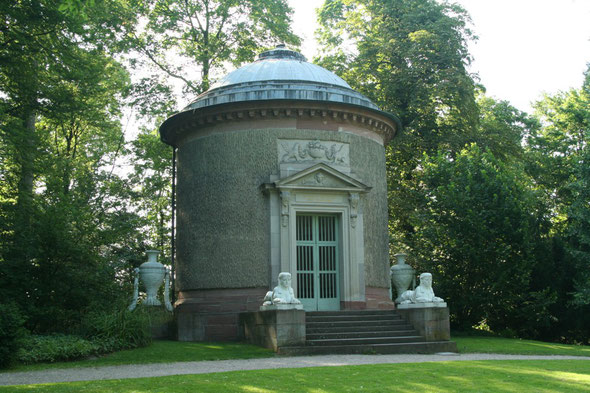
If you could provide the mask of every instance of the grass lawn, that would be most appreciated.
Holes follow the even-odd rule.
[[[321,393],[362,392],[405,392],[409,393],[446,392],[478,392],[482,393],[523,392],[561,393],[568,392],[590,392],[590,360],[551,360],[547,361],[492,361],[448,362],[413,364],[374,365],[250,371],[121,380],[83,382],[20,386],[0,387],[0,392],[71,393],[75,392],[94,393],[137,393],[162,392],[171,393],[214,392],[275,393],[298,392]]]
[[[122,351],[92,359],[67,362],[44,363],[29,365],[19,365],[2,372],[23,371],[29,371],[56,368],[86,367],[107,366],[126,364],[136,364],[193,361],[258,358],[275,356],[274,352],[257,346],[241,343],[214,343],[192,342],[164,341],[155,341],[148,347]]]
[[[570,345],[537,341],[505,338],[489,336],[477,336],[454,334],[451,339],[457,343],[457,348],[460,353],[491,353],[510,354],[533,355],[558,355],[581,356],[590,356],[590,346]]]
[[[276,356],[272,351],[257,346],[241,343],[212,343],[165,341],[154,341],[150,347],[123,351],[92,359],[68,362],[46,363],[27,365],[19,365],[7,370],[1,370],[0,372],[27,371],[57,368],[108,366],[124,364],[137,364],[169,362],[262,358]],[[529,340],[511,339],[495,337],[452,334],[452,340],[456,341],[459,353],[492,353],[538,355],[557,355],[590,356],[590,346],[583,346],[549,343]]]

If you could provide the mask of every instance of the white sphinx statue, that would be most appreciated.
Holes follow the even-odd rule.
[[[293,290],[291,286],[291,274],[287,272],[281,272],[278,277],[279,285],[275,287],[272,291],[267,292],[261,310],[280,309],[303,309],[300,301],[295,298]]]
[[[425,307],[431,306],[432,307],[446,307],[446,304],[442,298],[435,296],[432,286],[432,273],[422,273],[420,276],[420,284],[413,290],[408,290],[402,293],[401,298],[400,306],[414,304]]]

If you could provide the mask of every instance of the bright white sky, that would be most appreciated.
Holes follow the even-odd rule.
[[[544,92],[551,94],[571,88],[580,88],[583,80],[583,74],[590,59],[590,0],[457,0],[469,12],[473,21],[472,29],[479,38],[477,42],[470,45],[470,52],[475,58],[470,71],[478,74],[489,95],[498,99],[507,100],[519,109],[531,112],[531,103],[541,98]],[[290,5],[295,9],[293,31],[303,38],[302,52],[310,61],[316,55],[317,47],[314,38],[314,32],[317,27],[315,11],[323,2],[322,0],[289,0]]]

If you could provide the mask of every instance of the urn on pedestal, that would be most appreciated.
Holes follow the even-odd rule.
[[[397,298],[395,299],[395,303],[401,303],[401,296],[409,287],[414,277],[415,271],[411,266],[406,264],[406,260],[407,254],[403,253],[398,253],[394,255],[397,260],[397,264],[392,266],[390,269],[390,275],[393,286],[396,288]]]
[[[140,265],[140,267],[135,269],[134,296],[133,301],[129,308],[131,310],[135,309],[136,305],[137,305],[139,281],[141,280],[146,292],[146,297],[143,301],[142,304],[146,306],[160,306],[161,304],[157,297],[157,293],[164,279],[165,279],[164,302],[165,306],[168,311],[172,311],[172,306],[169,300],[169,288],[170,282],[168,269],[163,265],[157,261],[157,257],[160,251],[156,250],[148,250],[146,252],[148,256],[148,261]]]

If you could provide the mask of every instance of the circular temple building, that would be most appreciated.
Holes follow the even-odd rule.
[[[238,338],[238,317],[241,312],[258,311],[266,292],[276,286],[279,272],[291,272],[293,290],[306,311],[393,308],[389,293],[388,224],[386,168],[384,147],[398,132],[400,124],[396,117],[383,111],[332,72],[310,63],[300,54],[281,46],[260,54],[256,61],[228,74],[184,109],[166,120],[160,127],[161,140],[177,149],[177,199],[176,308],[179,341],[230,340]]]

